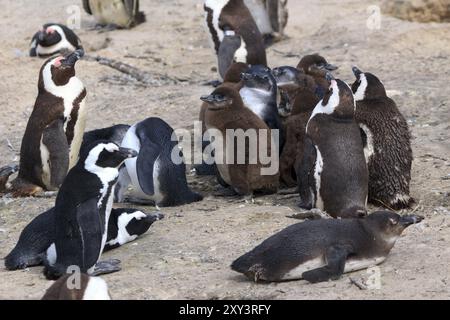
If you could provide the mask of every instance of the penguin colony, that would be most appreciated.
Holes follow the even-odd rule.
[[[203,96],[199,118],[202,122],[204,132],[214,129],[224,134],[228,129],[277,131],[279,135],[273,145],[270,135],[262,138],[269,154],[279,156],[275,173],[263,175],[261,169],[267,166],[259,161],[250,164],[249,143],[236,153],[244,155],[244,164],[222,161],[235,144],[226,143],[210,155],[214,163],[195,166],[198,175],[215,175],[228,194],[252,197],[258,194],[273,194],[283,187],[297,186],[300,207],[306,209],[318,208],[328,213],[332,218],[297,223],[277,233],[231,263],[231,268],[254,281],[277,281],[304,279],[312,283],[338,279],[343,273],[363,269],[383,262],[405,228],[422,220],[421,216],[397,214],[391,211],[410,207],[414,200],[409,193],[412,157],[409,129],[403,116],[377,76],[353,67],[354,83],[350,85],[330,73],[338,68],[318,54],[306,55],[297,66],[268,67],[265,48],[274,34],[281,36],[288,15],[281,13],[287,1],[204,0],[205,21],[218,58],[219,73],[223,80],[213,92]],[[187,183],[185,164],[172,161],[171,152],[180,146],[172,138],[174,130],[163,119],[150,117],[133,124],[124,124],[83,132],[89,115],[84,102],[89,90],[76,75],[76,62],[83,58],[84,51],[80,40],[73,31],[61,24],[47,23],[32,38],[29,55],[47,58],[38,74],[38,94],[22,140],[19,166],[9,165],[0,169],[0,191],[16,197],[36,195],[44,191],[57,191],[54,206],[32,220],[23,230],[16,245],[5,259],[5,268],[15,270],[43,264],[45,277],[56,281],[47,291],[43,299],[111,299],[106,283],[96,276],[121,270],[119,259],[101,260],[102,253],[125,244],[144,234],[154,222],[164,218],[161,212],[147,213],[131,208],[113,208],[114,203],[139,202],[161,207],[184,205],[202,200],[203,196],[192,190]],[[118,17],[101,1],[82,1],[87,12],[94,15],[100,23],[130,27],[144,20],[137,1],[119,1],[121,13]],[[80,289],[68,289],[69,266],[77,266],[82,273]],[[367,201],[391,210],[367,214]],[[203,142],[203,150],[217,142],[212,139]],[[9,183],[9,178],[18,171],[17,177]]]

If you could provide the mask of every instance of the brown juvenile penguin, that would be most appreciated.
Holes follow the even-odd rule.
[[[234,88],[227,86],[221,86],[208,96],[202,96],[202,100],[209,104],[205,114],[205,122],[208,130],[215,146],[215,159],[219,173],[224,182],[230,186],[238,195],[251,195],[255,192],[272,193],[276,192],[279,184],[278,163],[278,150],[274,150],[276,144],[271,137],[271,131],[265,123],[249,109],[245,107],[238,91]],[[240,132],[251,136],[253,132],[255,140],[245,139],[245,145],[240,144],[232,134]],[[269,162],[263,164],[262,154],[270,158]],[[223,146],[218,143],[218,138],[223,138]],[[231,132],[231,139],[228,138]],[[211,131],[215,129],[215,134]]]
[[[301,70],[305,73],[313,76],[317,84],[321,86],[325,91],[328,87],[328,82],[327,82],[323,73],[317,72],[317,69],[331,72],[339,68],[332,64],[328,63],[326,59],[322,56],[318,54],[313,54],[311,55],[307,55],[302,58],[297,66],[297,69]]]
[[[222,79],[232,62],[241,62],[253,65],[267,65],[267,61],[263,38],[250,12],[246,6],[243,0],[205,0],[204,5],[206,23],[210,33],[218,59],[219,71]]]
[[[106,282],[102,279],[98,277],[92,277],[83,273],[79,273],[81,274],[66,275],[60,278],[49,287],[41,300],[111,300],[111,299]]]
[[[377,211],[362,219],[323,219],[306,221],[292,225],[273,235],[256,247],[233,262],[231,268],[235,271],[242,273],[255,282],[260,281],[268,281],[273,282],[289,280],[304,279],[313,283],[339,279],[343,273],[369,268],[385,261],[398,238],[407,227],[423,220],[423,217],[413,215],[403,216],[387,211]]]
[[[27,196],[32,195],[42,190],[55,190],[60,186],[68,171],[77,161],[85,127],[85,110],[84,103],[86,92],[84,85],[75,75],[75,64],[85,53],[81,50],[77,50],[64,57],[60,56],[51,58],[45,62],[40,71],[38,86],[39,93],[37,97],[22,140],[20,155],[20,166],[18,176],[12,183],[11,190],[14,196]]]
[[[363,133],[365,145],[364,150],[369,172],[369,201],[377,205],[382,205],[397,210],[410,207],[414,200],[410,195],[411,166],[413,157],[411,146],[411,137],[407,122],[398,109],[394,101],[388,97],[381,81],[373,74],[363,72],[356,67],[352,67],[356,80],[352,86],[356,102],[356,108],[355,117]]]
[[[303,158],[301,164],[296,170],[300,196],[301,200],[300,207],[307,209],[315,207],[327,212],[332,216],[345,218],[362,216],[366,214],[366,208],[368,188],[368,171],[364,155],[363,146],[360,130],[354,119],[355,102],[350,87],[344,82],[338,79],[334,79],[331,74],[327,75],[331,84],[322,101],[317,104],[307,124]]]

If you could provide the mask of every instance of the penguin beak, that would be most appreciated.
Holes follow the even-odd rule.
[[[75,51],[66,56],[61,62],[62,65],[65,66],[69,67],[73,67],[78,60],[84,56],[84,50],[80,49],[79,49]]]
[[[402,216],[399,221],[399,224],[405,227],[405,228],[413,224],[415,224],[421,222],[424,218],[424,217],[416,215],[404,215],[406,216]]]
[[[272,71],[273,76],[276,78],[280,77],[282,74],[282,69],[280,68],[274,68]]]
[[[44,31],[39,31],[38,34],[38,40],[41,41],[39,42],[44,41],[46,35]]]
[[[205,96],[201,96],[200,99],[205,102],[209,103],[213,103],[215,100],[213,95],[203,95]]]
[[[137,156],[138,154],[138,152],[132,149],[127,148],[119,147],[118,153],[124,158],[133,158]]]
[[[253,79],[253,75],[249,73],[243,72],[241,74],[241,79],[244,80],[249,80]]]
[[[333,71],[338,69],[338,66],[331,64],[328,63],[324,65],[324,69],[329,71]]]
[[[355,66],[354,67],[353,65],[352,70],[356,78],[359,79],[359,77],[363,72]]]

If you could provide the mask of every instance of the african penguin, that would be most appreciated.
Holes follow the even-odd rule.
[[[121,174],[120,181],[121,186],[124,188],[131,182],[133,189],[132,195],[140,200],[150,200],[160,207],[177,206],[199,201],[203,199],[201,195],[191,191],[187,184],[185,164],[173,130],[166,122],[159,118],[152,117],[135,124],[129,128],[122,142],[122,147],[132,148],[138,151],[137,158],[125,160],[126,171]],[[173,153],[178,155],[179,159],[172,159]],[[119,192],[121,196],[125,192]],[[123,198],[118,201],[123,201]]]
[[[75,64],[83,55],[83,50],[77,50],[67,55],[51,58],[45,62],[40,71],[38,86],[39,92],[22,140],[20,155],[20,166],[18,176],[12,183],[12,191],[14,196],[30,196],[43,189],[48,190],[55,190],[60,186],[68,171],[77,161],[85,127],[86,115],[85,104],[86,90],[82,82],[75,76]]]
[[[411,215],[401,216],[393,212],[385,211],[377,211],[363,218],[341,219],[328,219],[310,220],[292,225],[273,235],[249,252],[240,257],[232,263],[231,268],[235,271],[243,274],[253,281],[263,281],[274,282],[303,279],[313,283],[339,279],[343,273],[355,271],[372,267],[385,261],[396,241],[407,227],[423,220],[421,216]]]
[[[18,168],[20,168],[16,165],[10,165],[0,168],[0,194],[7,191],[10,187],[10,185],[8,182],[9,179],[11,175],[18,171]]]
[[[22,269],[34,266],[41,265],[46,258],[47,251],[52,244],[56,241],[55,226],[55,212],[53,207],[33,219],[23,230],[15,247],[5,258],[5,269],[12,270]],[[148,214],[135,209],[119,208],[115,209],[113,208],[108,222],[107,239],[103,252],[120,246],[135,239],[146,232],[154,222],[163,218],[161,213]]]
[[[233,62],[241,62],[254,65],[267,65],[266,54],[262,36],[250,12],[242,0],[205,0],[204,5],[206,24],[211,36],[215,51],[218,56],[219,69],[222,79],[229,66]]]
[[[83,49],[81,42],[73,30],[62,24],[51,23],[47,23],[33,36],[30,47],[30,56],[47,57],[57,54],[67,54],[79,49]]]
[[[296,171],[301,201],[300,207],[307,209],[318,208],[326,212],[332,216],[345,218],[362,216],[366,214],[366,210],[368,187],[368,170],[364,156],[363,145],[359,128],[354,119],[355,104],[352,91],[348,85],[342,81],[334,78],[328,73],[330,85],[323,99],[317,104],[307,124],[303,159]]]
[[[119,168],[126,159],[136,157],[138,153],[134,150],[120,147],[112,142],[104,141],[99,141],[92,144],[89,152],[82,154],[77,164],[70,170],[61,187],[56,198],[54,210],[55,220],[54,229],[50,230],[55,236],[55,241],[48,249],[46,255],[44,273],[48,279],[56,279],[65,274],[68,267],[74,265],[78,266],[82,272],[92,275],[96,275],[118,271],[120,261],[116,260],[98,262],[107,241],[109,219],[113,203],[113,190],[119,176]]]
[[[107,26],[112,28],[110,29],[119,28],[130,28],[146,21],[145,14],[141,11],[139,11],[139,0],[117,0],[113,1],[109,0],[83,0],[83,8],[89,15],[93,15],[100,26]]]
[[[79,288],[76,287],[77,281],[74,279],[77,275],[66,275],[60,278],[49,287],[41,300],[112,300],[106,283],[101,277],[92,277],[84,273],[78,275],[78,281]]]
[[[369,171],[369,201],[375,204],[384,206],[396,210],[410,207],[414,200],[410,195],[411,166],[413,158],[411,146],[411,135],[406,121],[393,100],[388,97],[381,81],[373,74],[363,72],[356,67],[352,67],[356,80],[352,86],[356,102],[355,118],[363,133],[365,143],[364,151]]]

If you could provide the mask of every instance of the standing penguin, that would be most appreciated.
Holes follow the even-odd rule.
[[[41,300],[111,300],[111,297],[109,293],[108,287],[105,281],[99,277],[92,277],[84,273],[77,275],[65,275],[53,283],[47,290]],[[78,276],[79,277],[78,288],[76,286],[76,281],[74,278]]]
[[[356,67],[352,67],[356,80],[352,86],[356,102],[355,118],[364,134],[364,151],[369,171],[369,202],[397,210],[410,207],[414,200],[410,195],[409,183],[410,185],[412,160],[411,137],[407,122],[398,109],[394,101],[388,97],[381,81],[373,74],[363,72]]]
[[[225,74],[232,62],[240,62],[255,65],[267,65],[266,54],[262,36],[250,12],[242,0],[205,0],[204,5],[206,23],[210,33],[214,46],[215,51],[218,56],[219,72],[223,79]]]
[[[113,202],[113,190],[118,179],[120,167],[126,158],[137,157],[137,152],[131,149],[122,148],[113,143],[106,141],[100,141],[93,144],[88,153],[82,154],[77,164],[70,170],[61,187],[56,198],[54,210],[55,218],[55,228],[49,232],[55,233],[55,241],[47,250],[44,273],[48,279],[57,279],[66,273],[68,267],[74,265],[79,267],[81,272],[95,275],[119,271],[118,260],[98,262],[107,241],[109,219]]]
[[[82,0],[84,9],[89,15],[93,15],[100,26],[106,26],[112,29],[117,28],[130,28],[146,21],[145,14],[141,11],[139,11],[139,0]]]
[[[278,154],[273,148],[276,142],[271,139],[271,131],[265,123],[250,110],[243,105],[242,99],[235,88],[228,86],[220,86],[211,95],[201,97],[201,100],[208,103],[208,108],[205,115],[206,126],[208,130],[219,130],[223,141],[223,145],[216,144],[216,139],[221,137],[214,137],[215,159],[219,173],[224,183],[230,186],[234,192],[240,195],[251,195],[255,192],[270,193],[276,192],[279,184],[278,165]],[[238,130],[244,133],[256,133],[255,137],[258,141],[251,141],[240,144],[229,140],[229,129],[236,134]],[[263,152],[274,161],[263,164],[261,157]],[[275,168],[274,172],[264,173],[265,169],[272,169],[268,166]],[[232,159],[228,159],[230,155],[234,155]],[[241,163],[238,157],[242,156]],[[258,149],[266,147],[263,151]],[[265,132],[267,136],[261,134]]]
[[[40,265],[45,261],[47,252],[49,248],[56,240],[56,235],[54,231],[56,227],[56,217],[54,208],[51,208],[33,219],[23,230],[15,247],[5,258],[5,267],[9,270],[15,270]],[[104,252],[122,245],[135,239],[146,232],[154,222],[162,219],[163,215],[159,213],[151,214],[147,214],[135,209],[119,208],[112,209],[108,224],[107,237]]]
[[[33,36],[30,47],[30,56],[46,57],[58,54],[64,54],[72,52],[79,49],[83,49],[80,40],[73,30],[62,24],[50,23],[43,25],[42,29]]]
[[[40,71],[38,86],[39,92],[22,140],[20,155],[20,166],[17,179],[12,182],[12,191],[14,196],[27,196],[32,195],[42,190],[55,190],[60,186],[68,171],[77,161],[85,127],[86,110],[84,101],[86,96],[86,91],[84,85],[75,75],[75,64],[83,55],[83,50],[77,50],[64,57],[60,56],[46,60]]]
[[[157,206],[177,206],[203,200],[202,196],[190,190],[187,184],[185,164],[178,146],[178,141],[171,140],[174,136],[174,130],[165,122],[161,119],[152,117],[133,125],[126,134],[122,142],[122,147],[132,148],[139,153],[136,159],[129,159],[125,161],[126,170],[120,179],[121,186],[127,186],[127,179],[132,185],[134,190],[133,195],[143,200],[149,200],[155,202]],[[174,152],[179,156],[180,163],[176,163],[175,159],[171,159]],[[122,196],[119,196],[119,202],[123,200]],[[118,193],[123,196],[123,191]]]
[[[396,241],[407,227],[423,220],[423,217],[412,215],[401,216],[395,213],[387,211],[377,211],[362,219],[322,219],[302,222],[290,226],[270,237],[259,245],[233,262],[231,268],[235,271],[242,273],[255,282],[260,280],[273,282],[291,280],[304,279],[313,283],[339,279],[343,273],[355,271],[371,267],[381,263],[387,258]]]
[[[299,184],[299,192],[301,200],[300,207],[307,209],[315,207],[325,211],[332,216],[345,218],[362,216],[366,214],[366,208],[368,188],[368,170],[364,156],[363,145],[359,128],[354,119],[355,104],[352,91],[348,85],[339,79],[335,80],[329,73],[328,78],[331,83],[328,91],[315,108],[307,124],[303,160],[297,170],[297,180]]]

